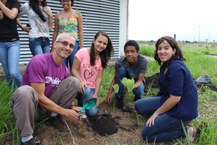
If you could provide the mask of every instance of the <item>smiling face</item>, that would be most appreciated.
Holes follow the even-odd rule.
[[[137,58],[139,54],[138,51],[137,51],[135,46],[132,46],[128,45],[130,46],[126,46],[125,50],[123,51],[125,51],[125,55],[127,59],[130,64],[134,64],[137,63]]]
[[[72,52],[74,48],[75,41],[73,37],[68,34],[62,34],[61,37],[57,38],[56,42],[54,44],[54,50],[58,56],[62,59],[64,59],[68,57]]]
[[[103,36],[104,35],[100,35],[93,41],[94,47],[96,52],[101,52],[106,49],[107,45],[108,45],[108,41],[107,37]]]
[[[62,7],[66,10],[69,9],[71,9],[72,1],[70,0],[61,0]]]
[[[165,62],[169,60],[170,60],[171,57],[175,54],[176,50],[177,49],[173,49],[170,45],[165,39],[163,42],[158,45],[157,50],[157,54],[159,58],[161,61],[161,62]]]

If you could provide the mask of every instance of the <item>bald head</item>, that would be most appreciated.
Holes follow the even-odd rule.
[[[66,32],[59,34],[56,39],[56,41],[62,41],[66,39],[71,39],[71,43],[74,44],[75,44],[75,38],[69,33],[64,33]]]

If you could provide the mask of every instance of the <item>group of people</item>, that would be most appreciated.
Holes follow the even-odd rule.
[[[43,114],[49,115],[48,124],[55,127],[61,132],[69,131],[62,117],[64,117],[72,121],[80,118],[82,114],[78,114],[84,102],[92,98],[96,98],[96,105],[89,110],[85,110],[86,116],[96,116],[99,112],[99,99],[98,95],[102,82],[103,71],[107,66],[113,50],[112,42],[108,35],[102,31],[97,32],[94,37],[90,48],[83,48],[82,14],[72,8],[74,0],[60,0],[64,10],[55,15],[53,40],[50,52],[49,31],[52,27],[53,22],[51,9],[47,5],[46,0],[32,0],[20,6],[16,0],[0,0],[0,61],[4,69],[7,82],[16,89],[14,92],[10,102],[16,121],[16,125],[20,132],[21,136],[21,143],[25,145],[34,145],[34,125],[36,120]],[[193,141],[196,131],[193,127],[189,127],[190,122],[198,116],[198,99],[197,90],[194,84],[190,71],[184,63],[184,58],[182,52],[175,39],[169,36],[165,36],[158,39],[155,45],[155,53],[154,58],[160,66],[160,79],[159,77],[160,90],[157,96],[144,98],[145,80],[145,74],[148,69],[148,60],[138,53],[140,49],[138,43],[134,40],[127,41],[124,46],[124,56],[116,61],[114,77],[111,83],[106,100],[111,105],[113,97],[113,85],[118,83],[119,91],[115,94],[116,106],[119,110],[124,108],[125,87],[121,81],[124,78],[134,79],[135,83],[133,87],[133,91],[135,104],[135,110],[140,114],[148,119],[142,130],[142,136],[145,141],[152,142],[156,142],[188,137]],[[23,30],[29,33],[29,46],[33,56],[29,63],[22,77],[19,71],[18,65],[19,59],[19,38],[17,30],[17,25]],[[18,19],[24,14],[28,14],[30,26],[22,26]],[[72,106],[72,103],[76,98],[78,102],[78,106]]]
[[[50,44],[50,31],[52,30],[53,22],[53,15],[51,9],[47,4],[46,0],[30,0],[24,4],[20,4],[17,0],[0,0],[0,28],[1,26],[0,35],[0,48],[2,48],[0,51],[0,62],[3,67],[7,82],[11,86],[15,89],[21,85],[22,77],[18,67],[20,55],[20,44],[17,26],[22,30],[28,33],[29,37],[29,47],[31,52],[33,56],[40,54],[47,53],[53,50],[53,43],[54,43],[58,34],[65,32],[71,33],[74,37],[76,41],[74,50],[69,57],[65,60],[65,64],[70,68],[71,68],[75,53],[77,52],[80,47],[83,48],[83,38],[82,17],[81,13],[76,10],[72,8],[74,0],[60,0],[61,5],[62,3],[63,10],[55,15],[54,24],[53,42]],[[22,25],[19,20],[24,14],[28,16],[29,23],[25,26]],[[52,45],[52,47],[50,50],[50,45]]]

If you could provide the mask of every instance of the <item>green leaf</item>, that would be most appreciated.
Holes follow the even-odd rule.
[[[123,78],[121,82],[122,82],[122,83],[127,89],[128,93],[131,93],[134,88],[134,83],[135,83],[134,79],[131,79]]]
[[[113,85],[113,88],[116,94],[117,92],[118,94],[119,88],[118,84],[114,84],[116,85]]]

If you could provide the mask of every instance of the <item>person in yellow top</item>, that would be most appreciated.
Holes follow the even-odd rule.
[[[67,67],[71,69],[74,58],[74,56],[79,49],[82,48],[83,48],[83,33],[82,14],[78,11],[72,8],[74,1],[75,0],[60,0],[61,3],[64,9],[55,15],[54,26],[53,43],[54,43],[56,38],[58,34],[65,32],[69,33],[74,36],[74,37],[76,41],[75,46],[73,51],[69,57],[65,59],[65,63]],[[52,49],[53,51],[53,46]]]

